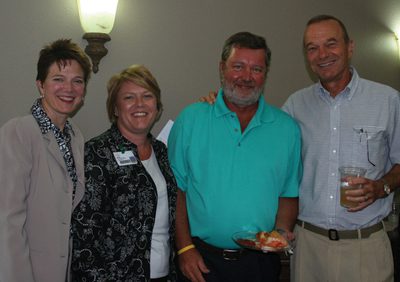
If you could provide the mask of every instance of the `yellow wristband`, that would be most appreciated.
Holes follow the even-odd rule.
[[[193,244],[191,244],[187,246],[182,248],[181,249],[177,251],[177,255],[180,255],[185,252],[191,249],[195,248],[195,245]]]

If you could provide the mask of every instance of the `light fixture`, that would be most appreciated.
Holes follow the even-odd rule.
[[[82,38],[88,41],[85,51],[92,60],[93,70],[94,74],[98,72],[98,66],[100,61],[108,52],[104,45],[107,42],[111,40],[109,34],[113,28],[118,1],[119,0],[77,0],[81,25],[85,33]]]
[[[399,60],[400,58],[400,28],[399,31],[395,31],[394,34],[397,44],[397,47],[399,55]]]

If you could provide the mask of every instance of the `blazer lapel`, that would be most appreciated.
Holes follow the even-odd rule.
[[[56,140],[50,131],[44,135],[44,140],[48,141],[47,142],[47,147],[51,157],[52,157],[59,167],[63,170],[64,174],[64,175],[68,175],[68,172],[61,152],[57,142]],[[69,187],[72,187],[72,181],[69,176],[64,180],[68,181],[68,185],[62,185],[63,189],[67,191]],[[49,166],[51,175],[53,175],[53,173],[51,173],[52,167],[51,165]]]
[[[73,210],[81,200],[83,198],[85,185],[84,182],[85,181],[84,176],[84,165],[83,146],[83,142],[79,142],[75,137],[74,139],[74,135],[72,132],[71,144],[77,176],[77,185],[75,193],[75,199],[73,205]]]

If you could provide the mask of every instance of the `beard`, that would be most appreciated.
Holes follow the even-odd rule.
[[[235,88],[234,84],[228,84],[224,81],[222,84],[224,95],[228,101],[235,105],[239,107],[245,107],[257,103],[261,94],[264,90],[264,86],[257,88],[255,88],[248,93],[244,95],[242,90]],[[241,84],[251,86],[252,83],[246,82],[241,82]]]

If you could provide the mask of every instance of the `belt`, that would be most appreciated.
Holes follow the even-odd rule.
[[[324,229],[306,222],[297,219],[297,224],[305,229],[323,236],[327,237],[331,240],[336,241],[342,239],[357,239],[368,238],[372,234],[383,229],[384,227],[382,221],[369,227],[364,228],[355,230],[344,230],[328,229]]]
[[[150,282],[167,282],[168,280],[167,278],[169,277],[167,276],[159,278],[152,278],[151,277]]]
[[[225,260],[239,260],[242,256],[246,254],[246,250],[244,249],[224,249],[216,247],[205,242],[199,238],[197,237],[193,237],[192,240],[196,247],[197,248],[216,255],[220,256]]]

